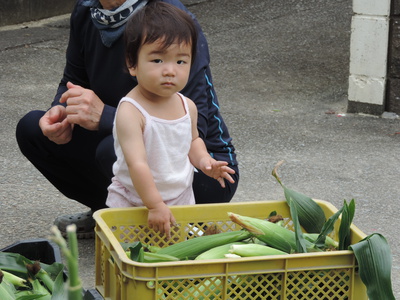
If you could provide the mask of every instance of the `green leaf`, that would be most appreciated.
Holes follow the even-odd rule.
[[[22,277],[26,279],[27,277],[27,272],[26,265],[35,263],[33,261],[17,253],[4,252],[0,252],[0,269],[8,271],[18,276]],[[56,262],[51,265],[40,263],[41,268],[45,270],[49,274],[52,279],[56,278],[60,272],[62,273],[64,269],[64,265]]]
[[[29,295],[28,294],[24,295],[17,295],[17,298],[15,299],[22,300],[29,300],[44,299],[45,294],[35,293]],[[51,299],[53,300],[53,298]]]
[[[290,208],[291,217],[294,224],[294,228],[296,240],[296,252],[299,253],[307,253],[307,251],[304,238],[303,237],[302,230],[299,222],[297,210],[297,206],[296,202],[292,201],[288,201]]]
[[[367,293],[370,300],[395,300],[393,293],[391,282],[391,272],[392,260],[390,248],[385,238],[380,234],[376,233],[368,236],[356,244],[350,246],[358,262],[359,272],[361,278],[367,289]]]
[[[44,299],[45,294],[36,292],[26,291],[20,291],[15,294],[16,298],[16,299],[21,300],[29,300]],[[51,299],[53,300],[53,298]]]
[[[28,273],[26,267],[27,264],[33,264],[33,261],[17,253],[4,252],[0,252],[0,269],[8,271],[16,275],[26,279],[28,277]],[[57,295],[58,294],[63,295],[59,297],[53,297],[54,300],[65,299],[64,294],[64,265],[56,262],[51,265],[40,263],[41,268],[45,270],[49,274],[51,278],[56,280],[54,287],[53,294]],[[58,284],[56,283],[58,278]],[[38,295],[35,296],[38,297]]]
[[[30,260],[21,255],[16,253],[4,252],[0,252],[0,269],[8,271],[20,277],[22,277],[26,279],[27,275],[27,270],[25,266],[26,264],[30,264],[34,263]]]
[[[130,249],[128,248],[134,247],[141,242],[138,241],[135,241],[130,243],[120,242],[120,244],[124,251],[126,251]]]
[[[272,172],[272,174],[284,189],[284,194],[289,206],[292,207],[291,202],[295,202],[297,210],[298,215],[298,219],[302,227],[309,233],[320,233],[326,219],[325,215],[322,209],[314,200],[307,196],[303,194],[290,189],[286,188],[279,177],[277,171],[278,167],[284,162],[280,161],[275,167]]]
[[[339,217],[343,210],[343,207],[339,210],[328,219],[325,223],[316,241],[315,240],[315,245],[319,248],[324,248],[325,246],[325,240],[327,235],[331,233],[334,229],[334,225]]]
[[[67,299],[67,290],[64,285],[65,281],[64,274],[64,272],[60,272],[57,276],[54,282],[54,284],[52,296],[52,300],[63,300]]]
[[[345,199],[344,201],[341,223],[339,229],[339,250],[347,250],[351,243],[350,241],[350,237],[351,231],[350,227],[352,223],[355,211],[355,202],[353,198],[350,203],[349,205]]]
[[[326,220],[325,215],[321,207],[313,200],[309,197],[305,195],[295,191],[287,188],[283,185],[285,197],[287,201],[290,206],[292,201],[296,203],[297,210],[300,224],[304,228],[306,232],[311,233],[320,233],[321,230]]]
[[[130,252],[130,259],[132,259],[134,261],[140,262],[144,262],[144,251],[142,243],[138,241],[136,241],[125,245],[126,249],[125,247],[124,250],[129,250]]]
[[[1,300],[16,299],[15,295],[16,289],[14,285],[12,283],[8,282],[7,282],[4,278],[0,284],[0,298]]]

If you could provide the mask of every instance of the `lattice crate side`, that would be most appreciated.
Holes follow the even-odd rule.
[[[224,282],[223,277],[214,276],[216,277],[189,278],[172,280],[164,280],[158,281],[154,288],[157,288],[156,295],[156,300],[173,299],[216,299],[214,300],[222,299],[220,295],[223,295],[224,287]]]
[[[226,292],[229,300],[230,299],[269,300],[276,300],[281,299],[282,291],[283,287],[282,283],[283,279],[283,273],[279,272],[275,273],[261,274],[248,274],[244,275],[228,276],[228,286]]]
[[[352,269],[348,268],[344,268],[342,269],[318,270],[305,270],[288,273],[286,286],[287,286],[286,294],[288,300],[307,299],[331,300],[350,299],[358,300],[351,297]]]
[[[309,299],[330,300],[351,299],[358,300],[351,297],[351,269],[337,269],[333,270],[306,270],[287,273],[287,282],[284,283],[285,276],[283,272],[257,274],[231,275],[224,277],[206,277],[191,279],[167,280],[158,282],[157,289],[157,299],[179,299],[179,297],[194,297],[208,299],[212,296],[214,300],[224,299],[225,294],[229,299],[258,300]]]

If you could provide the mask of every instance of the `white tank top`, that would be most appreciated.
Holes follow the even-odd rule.
[[[187,189],[192,189],[192,185],[194,169],[189,160],[188,154],[191,146],[192,138],[191,120],[186,98],[182,95],[178,93],[181,98],[186,113],[183,117],[173,120],[168,120],[162,119],[149,115],[147,111],[138,103],[134,100],[128,97],[122,98],[119,105],[123,102],[128,102],[135,106],[143,115],[145,119],[145,126],[143,134],[144,142],[148,160],[148,164],[151,170],[156,185],[164,202],[171,200],[173,204],[190,204],[194,203],[193,191],[190,199],[182,199],[184,203],[177,201],[180,196],[188,197]],[[113,128],[114,144],[117,160],[113,165],[114,179],[124,186],[132,195],[131,204],[138,206],[143,204],[133,185],[125,159],[114,126]]]

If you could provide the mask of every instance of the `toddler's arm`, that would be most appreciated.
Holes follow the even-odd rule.
[[[222,187],[225,187],[225,183],[224,179],[228,180],[229,182],[234,183],[233,178],[229,175],[235,173],[235,171],[229,167],[227,162],[221,161],[217,161],[210,156],[205,145],[204,141],[199,137],[197,127],[197,109],[194,103],[188,98],[188,103],[192,124],[192,140],[191,147],[189,153],[189,158],[191,162],[196,168],[200,170],[207,175],[219,181]]]
[[[144,118],[140,112],[130,103],[124,101],[118,111],[116,118],[116,125],[117,135],[126,161],[133,184],[144,204],[149,209],[148,220],[148,226],[156,231],[166,234],[169,239],[170,236],[170,228],[171,224],[175,224],[175,220],[169,208],[164,202],[156,186],[149,166],[147,162],[147,157],[143,139]]]

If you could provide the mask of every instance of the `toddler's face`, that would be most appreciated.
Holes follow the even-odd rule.
[[[161,41],[155,41],[157,42],[142,45],[139,52],[137,66],[129,69],[131,75],[136,76],[139,86],[154,94],[163,97],[168,97],[182,90],[187,83],[189,76],[191,64],[191,44],[180,44],[174,43],[164,50]]]

